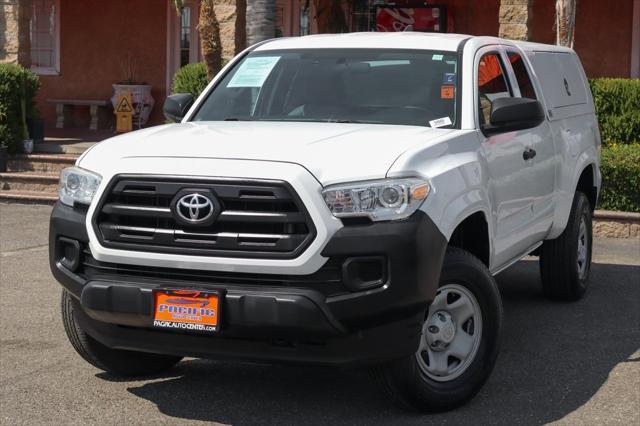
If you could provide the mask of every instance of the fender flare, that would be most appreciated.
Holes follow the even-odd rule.
[[[593,182],[597,189],[597,193],[599,196],[601,185],[601,175],[599,169],[599,163],[596,148],[592,147],[582,152],[579,156],[568,184],[559,183],[556,195],[556,204],[552,227],[547,235],[546,239],[554,239],[561,235],[566,227],[570,213],[574,195],[577,189],[580,177],[587,167],[592,166],[593,172]]]

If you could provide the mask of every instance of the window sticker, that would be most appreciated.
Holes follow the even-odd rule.
[[[237,87],[262,87],[272,70],[279,60],[281,56],[270,56],[268,57],[261,57],[247,58],[238,69],[227,86],[232,88]]]
[[[443,55],[441,54],[433,54],[432,56],[432,60],[435,61],[442,61],[443,59]]]
[[[441,88],[441,93],[440,95],[441,99],[453,99],[455,96],[455,87],[451,85],[442,85]]]
[[[443,78],[443,84],[451,84],[455,85],[456,83],[456,74],[454,73],[444,73]]]
[[[452,122],[449,116],[445,117],[434,120],[429,121],[429,123],[430,127],[435,128],[443,127],[444,126],[450,125],[453,123]]]

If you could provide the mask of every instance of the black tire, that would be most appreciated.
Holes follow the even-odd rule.
[[[73,297],[68,292],[63,290],[61,301],[61,309],[64,328],[68,338],[76,352],[86,361],[97,368],[119,376],[129,377],[156,374],[169,369],[180,361],[181,357],[122,350],[111,349],[92,338],[80,327],[76,317]]]
[[[482,331],[477,351],[466,369],[457,377],[449,381],[437,381],[427,375],[419,365],[417,355],[413,355],[376,368],[373,374],[395,401],[406,407],[412,408],[425,412],[438,412],[452,409],[464,404],[478,392],[492,371],[498,355],[501,338],[503,313],[501,298],[498,287],[486,266],[478,259],[466,251],[453,247],[447,249],[440,279],[440,287],[454,283],[460,285],[472,293],[478,303],[482,320]]]
[[[581,299],[586,291],[591,266],[592,248],[592,212],[589,200],[583,192],[576,192],[574,197],[568,222],[563,233],[555,239],[545,241],[541,248],[540,257],[540,269],[543,292],[545,296],[551,299],[563,301],[575,301]],[[583,241],[586,245],[586,259],[579,263],[579,246]],[[581,221],[584,221],[586,234],[580,238],[580,229]],[[584,269],[581,268],[584,262]]]

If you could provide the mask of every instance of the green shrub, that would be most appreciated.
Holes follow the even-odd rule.
[[[626,144],[631,143],[640,143],[640,79],[624,79],[598,78],[589,81],[593,95],[603,142],[605,146],[615,142]]]
[[[0,144],[8,146],[9,152],[13,153],[18,150],[20,142],[24,137],[24,131],[22,111],[22,100],[25,99],[26,119],[28,120],[39,117],[35,103],[34,98],[40,86],[39,77],[32,72],[19,65],[4,63],[0,65]]]
[[[194,64],[189,64],[179,69],[173,77],[172,88],[172,93],[190,93],[196,98],[204,89],[208,83],[206,72],[206,67],[204,63],[192,63]]]
[[[601,158],[602,190],[599,199],[598,208],[608,210],[640,212],[640,144],[631,144],[625,145],[612,143],[609,147],[603,148]]]

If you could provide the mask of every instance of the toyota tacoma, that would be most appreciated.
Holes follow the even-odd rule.
[[[405,33],[323,35],[271,40],[251,47],[234,58],[197,98],[180,93],[167,98],[163,112],[173,123],[120,135],[93,146],[61,174],[60,197],[52,212],[50,228],[50,267],[62,287],[62,318],[71,344],[87,362],[110,373],[128,376],[158,373],[189,357],[371,367],[379,382],[400,402],[423,411],[441,411],[459,406],[476,394],[496,364],[504,313],[494,276],[527,255],[539,256],[542,292],[549,297],[567,301],[581,299],[588,285],[592,246],[592,215],[601,182],[599,167],[600,134],[585,73],[573,49],[466,35]]]

